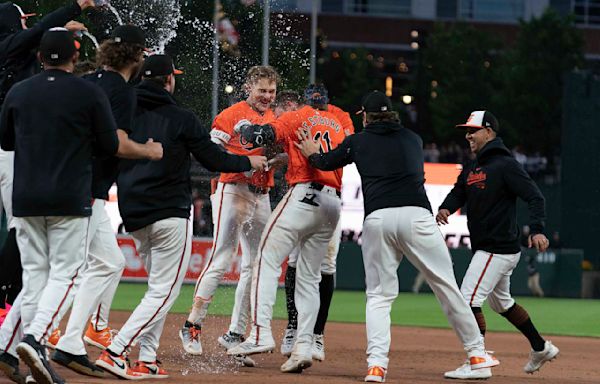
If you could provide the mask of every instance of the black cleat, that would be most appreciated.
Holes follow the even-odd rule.
[[[63,351],[56,349],[53,354],[51,359],[55,362],[80,374],[96,377],[104,377],[104,371],[91,362],[86,355],[76,355]]]

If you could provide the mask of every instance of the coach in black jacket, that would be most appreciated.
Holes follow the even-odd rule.
[[[397,269],[404,255],[423,275],[441,304],[448,320],[457,333],[470,359],[467,368],[486,371],[479,378],[491,377],[490,367],[498,364],[486,352],[473,315],[464,301],[456,283],[449,253],[444,240],[434,220],[424,186],[424,168],[423,143],[419,135],[401,126],[397,113],[392,111],[391,101],[381,92],[375,91],[368,95],[363,102],[363,131],[348,137],[333,150],[326,153],[319,153],[320,145],[312,140],[309,132],[302,131],[298,133],[301,142],[297,145],[313,167],[324,170],[332,170],[354,162],[361,176],[365,211],[362,248],[365,271],[367,300],[366,318],[368,345],[367,350],[368,371],[364,381],[383,382],[387,371],[390,342],[390,313],[392,304],[398,293]]]
[[[560,352],[551,342],[543,339],[534,326],[526,310],[514,301],[510,292],[510,277],[520,258],[519,232],[516,220],[516,198],[521,198],[528,204],[530,213],[530,233],[527,244],[543,253],[550,243],[543,233],[545,215],[544,198],[536,185],[497,136],[499,129],[497,119],[488,111],[473,111],[466,123],[456,127],[467,131],[465,136],[476,159],[464,167],[454,187],[442,204],[436,217],[438,223],[447,224],[450,215],[465,204],[473,256],[461,286],[463,296],[472,309],[482,334],[486,332],[486,322],[481,308],[486,298],[494,311],[502,315],[526,336],[532,347],[529,359],[524,368],[525,372],[532,373],[540,369],[544,363],[553,359]]]
[[[208,133],[193,113],[177,105],[172,95],[175,88],[175,75],[182,73],[174,68],[172,59],[166,55],[153,55],[146,59],[142,69],[142,82],[137,88],[137,110],[130,139],[143,143],[152,138],[163,144],[163,157],[160,161],[138,160],[125,160],[120,163],[120,172],[117,180],[119,204],[125,227],[134,237],[137,249],[145,263],[148,274],[148,290],[143,299],[109,346],[96,362],[98,366],[124,379],[135,379],[143,375],[147,378],[168,378],[167,371],[158,366],[157,355],[158,344],[167,313],[177,297],[190,260],[191,244],[190,207],[192,203],[190,174],[191,154],[210,171],[239,172],[265,168],[266,156],[235,156],[222,151],[218,145],[212,142]],[[129,368],[124,354],[138,339],[140,346],[139,364]]]

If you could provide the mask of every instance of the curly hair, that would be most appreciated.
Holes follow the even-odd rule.
[[[379,122],[395,122],[400,123],[400,118],[398,112],[394,111],[389,111],[385,112],[366,112],[366,120],[367,124]]]
[[[279,92],[271,106],[273,108],[279,107],[291,102],[300,105],[304,104],[302,97],[296,92],[291,90],[284,90]]]
[[[143,47],[134,44],[118,43],[112,40],[105,40],[97,50],[96,59],[98,66],[108,66],[116,70],[121,70],[133,63],[140,62],[143,58]]]
[[[273,67],[269,66],[252,66],[248,71],[246,78],[246,84],[255,84],[261,79],[265,78],[273,82],[277,83],[280,81],[280,77],[277,71]]]

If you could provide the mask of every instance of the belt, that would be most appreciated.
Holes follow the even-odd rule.
[[[309,186],[312,189],[319,190],[317,191],[322,191],[326,186],[322,184],[315,182],[311,182]],[[338,190],[332,187],[328,187],[328,186],[326,187],[332,189],[330,190],[335,190],[335,194],[339,197],[341,198],[341,192]]]
[[[250,192],[252,192],[256,194],[268,194],[270,189],[271,188],[265,187],[261,187],[250,184],[247,184],[247,186]]]

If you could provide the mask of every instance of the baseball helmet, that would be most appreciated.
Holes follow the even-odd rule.
[[[328,92],[324,85],[320,84],[311,84],[304,90],[304,96],[306,104],[314,107],[319,106],[327,105],[329,101]]]

